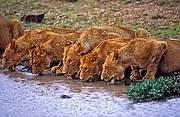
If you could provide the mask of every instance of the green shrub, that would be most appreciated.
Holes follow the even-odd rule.
[[[135,102],[151,101],[154,100],[164,99],[173,95],[179,95],[180,89],[180,76],[175,76],[171,77],[163,77],[155,78],[148,80],[144,82],[140,81],[135,82],[132,84],[131,84],[129,89],[125,91],[124,91],[128,96],[131,99]]]

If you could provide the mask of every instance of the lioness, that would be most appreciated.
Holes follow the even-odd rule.
[[[20,21],[16,19],[11,19],[13,20],[9,21],[4,17],[0,15],[0,50],[4,50],[6,45],[10,42],[12,38],[15,38],[16,39],[22,35],[23,35],[24,31],[23,27],[22,26]]]
[[[51,28],[32,29],[26,32],[20,37],[16,40],[12,39],[11,43],[9,43],[6,47],[4,54],[3,53],[2,67],[9,69],[9,71],[15,70],[16,65],[18,61],[20,61],[24,56],[29,54],[29,47],[33,45],[34,45],[38,46],[41,42],[45,42],[49,40],[50,38],[47,34],[47,32],[52,31],[50,32],[55,32],[61,34],[66,34],[71,33],[76,31],[74,31],[69,29],[63,28],[53,28],[49,27]]]
[[[67,73],[67,75],[69,78],[76,76],[78,72],[80,63],[80,55],[75,51],[76,45],[75,43],[74,45],[70,47],[66,47],[63,54],[64,54],[63,57],[63,68],[62,73]],[[109,34],[105,34],[103,38],[111,39],[114,38],[118,38],[119,36],[118,34],[114,33],[107,33]]]
[[[125,69],[131,65],[135,67],[135,68],[138,67],[142,69],[147,69],[147,73],[146,74],[143,78],[143,80],[146,80],[150,78],[154,78],[155,74],[157,70],[157,66],[159,65],[160,60],[163,60],[162,55],[166,56],[167,52],[168,54],[170,49],[171,52],[173,52],[169,46],[169,44],[167,44],[165,40],[163,41],[158,40],[160,39],[134,39],[128,43],[120,49],[119,49],[115,52],[110,53],[106,58],[106,59],[103,65],[103,70],[101,75],[101,79],[107,81],[115,80],[116,79],[120,78],[124,78],[124,73]],[[177,44],[173,46],[176,46],[177,48],[176,50],[180,49],[180,43],[178,46]]]
[[[115,50],[120,48],[124,46],[126,43],[127,42],[133,39],[129,38],[116,38],[114,39],[106,40],[97,45],[92,51],[85,55],[80,58],[80,79],[86,81],[93,80],[91,79],[97,78],[93,76],[95,76],[100,77],[102,70],[102,66],[108,53],[111,51],[115,51]]]
[[[56,69],[61,69],[62,63],[63,54],[65,45],[70,43],[73,44],[75,43],[80,36],[81,32],[75,32],[77,33],[73,33],[61,35],[54,35],[51,39],[46,42],[35,48],[31,48],[30,51],[30,56],[32,67],[32,73],[35,74],[42,74],[42,73],[46,68],[50,67],[50,63],[54,60],[58,60],[60,61],[58,66],[53,67],[53,70],[51,71],[56,71]]]
[[[119,34],[119,37],[130,37],[128,38],[142,37],[147,38],[147,34],[145,30],[141,28],[140,28],[135,32],[129,29],[123,27],[113,26],[107,26],[97,27],[94,26],[87,28],[81,36],[77,43],[77,45],[76,49],[77,53],[81,54],[79,55],[85,54],[89,52],[96,46],[101,42],[106,39],[108,38],[103,38],[104,34],[105,36],[106,34],[111,32]]]

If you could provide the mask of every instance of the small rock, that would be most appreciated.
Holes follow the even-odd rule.
[[[158,29],[168,29],[168,27],[166,26],[159,26]]]
[[[167,18],[162,15],[154,15],[156,16],[152,16],[152,19],[156,20],[159,19],[163,19]]]
[[[124,81],[125,86],[126,85],[130,85],[132,83],[130,79],[131,78],[125,78]]]
[[[41,23],[44,17],[45,13],[38,13],[34,12],[30,12],[28,13],[23,15],[23,17],[21,17],[21,21],[30,22],[32,22]]]
[[[72,98],[70,96],[66,95],[61,95],[62,96],[59,98],[66,99]]]

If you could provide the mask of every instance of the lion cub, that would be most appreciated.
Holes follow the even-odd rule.
[[[78,44],[80,42],[80,43],[77,47],[77,43],[70,47],[65,48],[63,59],[63,73],[67,73],[67,76],[71,77],[77,76],[77,74],[79,70],[80,61],[80,57],[79,50],[76,50],[80,47],[82,40],[86,40],[87,40],[87,44],[93,42],[90,40],[94,40],[93,41],[99,38],[98,44],[99,43],[103,41],[103,40],[116,38],[121,37],[123,36],[119,35],[123,32],[120,27],[114,28],[119,30],[112,31],[114,30],[113,29],[113,27],[109,29],[112,29],[110,32],[110,33],[103,32],[105,31],[100,28],[102,27],[89,27],[91,28],[87,28],[82,34],[80,38],[81,40],[81,41],[78,40]],[[135,32],[128,29],[127,28],[127,33],[129,32],[131,36],[135,37],[136,36],[144,36],[145,39],[147,37],[147,33],[144,29],[140,28],[136,31],[136,34]],[[89,48],[90,50],[90,52],[93,48],[94,50],[95,44],[94,47]],[[106,28],[111,27],[109,26],[105,27],[103,28]],[[82,54],[86,53],[87,52],[82,52]],[[119,31],[120,34],[117,33]],[[126,29],[123,30],[126,31]],[[112,32],[116,32],[114,33]],[[91,43],[90,45],[92,45]]]
[[[10,21],[9,21],[4,17],[1,15],[0,16],[0,50],[4,50],[6,46],[13,38],[16,39],[24,34],[24,30],[22,24],[21,26],[21,22],[17,19],[13,19]]]
[[[147,71],[146,75],[143,78],[143,80],[146,80],[150,78],[154,78],[158,66],[160,61],[165,54],[166,57],[166,52],[168,47],[167,43],[164,41],[159,41],[156,39],[142,39],[138,38],[131,41],[121,48],[116,51],[111,53],[107,56],[105,61],[103,65],[103,71],[102,69],[101,79],[107,81],[116,80],[114,79],[124,78],[124,73],[126,68],[130,66],[138,67],[141,69],[146,69]]]
[[[75,43],[74,45],[73,45],[70,47],[65,47],[65,49],[63,55],[63,64],[62,73],[67,73],[67,75],[69,78],[77,76],[78,70],[79,72],[80,59],[80,55],[75,51],[76,45]],[[102,38],[109,39],[118,38],[119,36],[118,34],[114,33],[109,33],[103,36],[105,37]]]
[[[75,32],[77,33],[72,33],[68,34],[60,35],[55,34],[51,39],[37,47],[34,48],[34,47],[30,49],[30,56],[32,67],[32,73],[35,74],[42,74],[43,71],[50,66],[50,63],[54,60],[60,60],[59,65],[52,68],[53,70],[51,71],[56,71],[56,69],[58,69],[63,64],[62,60],[63,56],[64,48],[66,45],[74,44],[80,36],[81,34],[81,32]]]
[[[97,45],[92,51],[85,55],[80,58],[80,75],[80,79],[86,81],[87,81],[97,78],[95,77],[100,78],[102,70],[102,66],[108,53],[117,49],[119,49],[125,45],[125,44],[131,40],[135,39],[133,38],[116,38],[114,39],[106,40]]]
[[[54,32],[60,34],[66,34],[70,33],[75,32],[75,31],[65,28],[53,28],[49,27],[51,28],[32,29],[26,32],[20,37],[17,40],[13,39],[12,40],[6,47],[4,54],[3,53],[2,67],[9,69],[9,71],[15,70],[17,62],[18,62],[24,57],[29,54],[29,47],[33,45],[34,45],[38,46],[40,43],[48,41],[51,37],[46,33],[49,32]]]
[[[107,26],[97,27],[94,26],[87,28],[81,36],[77,43],[76,51],[81,55],[85,54],[89,52],[96,46],[101,42],[106,39],[108,39],[109,38],[104,38],[102,37],[108,33],[116,33],[120,36],[118,37],[124,37],[131,38],[140,37],[147,38],[147,34],[145,30],[141,28],[139,28],[136,32],[131,30],[130,29],[118,26]]]

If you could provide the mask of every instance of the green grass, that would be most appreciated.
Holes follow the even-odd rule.
[[[150,33],[154,35],[151,35],[155,37],[168,38],[173,38],[180,39],[180,25],[179,24],[175,24],[172,28],[159,29],[158,26],[159,28],[160,24],[158,25],[159,24],[154,24],[154,25],[149,28],[149,30],[152,32]]]
[[[143,102],[155,100],[166,99],[164,98],[169,97],[175,95],[180,95],[180,76],[173,76],[171,77],[165,77],[153,78],[144,82],[140,81],[134,82],[136,83],[131,84],[128,90],[124,91],[128,96],[131,99],[135,102]]]
[[[25,25],[25,29],[33,27],[34,28],[44,27],[51,26],[58,26],[70,28],[74,30],[82,30],[90,26],[112,25],[123,26],[135,30],[140,27],[145,28],[149,32],[150,32],[152,37],[169,38],[173,38],[180,39],[180,25],[177,19],[166,16],[168,17],[163,21],[161,18],[160,21],[150,19],[153,16],[157,14],[150,15],[152,14],[148,14],[145,16],[138,14],[137,15],[141,18],[142,17],[145,19],[145,22],[138,22],[138,18],[133,16],[136,16],[136,14],[131,14],[128,9],[132,9],[127,7],[127,11],[123,11],[122,5],[128,5],[124,3],[126,3],[135,5],[148,4],[141,0],[133,1],[135,0],[124,0],[123,3],[125,4],[119,4],[118,0],[113,0],[106,2],[103,4],[95,0],[91,0],[85,3],[81,1],[73,2],[66,2],[66,0],[51,0],[53,1],[47,0],[38,1],[32,0],[2,0],[1,8],[0,10],[0,14],[5,14],[9,21],[13,18],[20,18],[24,13],[29,12],[35,12],[46,13],[42,23],[37,24],[33,23],[28,24],[24,23]],[[168,2],[174,3],[179,2],[176,0],[159,0],[153,4],[158,4],[158,2],[165,3],[170,3]],[[163,10],[176,9],[178,7],[169,7],[166,5],[167,7],[162,6]],[[164,29],[158,28],[162,26],[168,27]],[[59,16],[63,16],[60,19]]]
[[[160,5],[165,4],[171,3],[174,2],[179,3],[179,0],[158,0],[158,2]]]
[[[26,27],[35,28],[43,28],[50,27],[46,24],[40,23],[34,23],[28,22],[24,24],[28,26]]]

